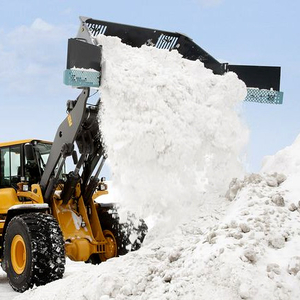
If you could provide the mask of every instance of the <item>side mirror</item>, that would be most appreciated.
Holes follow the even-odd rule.
[[[74,165],[77,165],[78,161],[78,158],[77,153],[74,149],[72,152],[72,157]]]
[[[36,160],[35,155],[34,148],[32,144],[30,143],[26,143],[24,146],[25,156],[28,162],[29,161],[34,161]]]

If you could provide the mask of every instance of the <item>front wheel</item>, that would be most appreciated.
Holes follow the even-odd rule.
[[[121,223],[117,209],[115,206],[111,206],[110,209],[104,208],[102,210],[101,205],[98,208],[98,215],[106,242],[106,249],[105,253],[97,254],[92,254],[86,262],[94,264],[99,264],[111,258],[127,254],[129,251],[133,251],[138,250],[141,246],[147,232],[148,228],[144,220],[136,218],[134,214],[128,213],[126,221]]]
[[[3,268],[7,273],[9,282],[13,289],[20,293],[32,287],[35,283],[38,286],[62,278],[64,272],[65,258],[64,242],[61,231],[57,222],[51,215],[42,213],[29,213],[14,217],[9,223],[6,232],[4,242]]]
[[[117,252],[118,248],[116,240],[114,234],[109,230],[105,230],[104,229],[103,234],[107,242],[105,249],[106,249],[105,253],[100,254],[100,261],[106,261],[106,260],[117,256]]]

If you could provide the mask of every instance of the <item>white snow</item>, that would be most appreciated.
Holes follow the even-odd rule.
[[[161,231],[171,229],[180,217],[193,210],[192,206],[198,206],[203,203],[208,192],[225,192],[232,177],[241,176],[243,171],[240,155],[248,140],[248,131],[238,114],[238,105],[246,96],[246,85],[233,73],[229,73],[224,76],[216,76],[200,62],[183,59],[177,51],[159,50],[153,47],[144,46],[140,49],[130,47],[121,43],[118,38],[110,38],[100,35],[97,39],[103,47],[103,76],[101,82],[101,96],[103,103],[103,112],[101,116],[101,126],[113,175],[114,189],[110,191],[118,201],[131,210],[137,210],[144,218],[153,217],[167,221]]]
[[[205,205],[198,217],[180,225],[163,237],[153,237],[139,250],[122,257],[112,259],[98,266],[80,264],[63,279],[29,291],[16,298],[16,300],[29,299],[35,300],[42,299],[87,299],[91,300],[120,299],[221,299],[229,300],[240,299],[299,299],[300,262],[300,216],[298,203],[293,203],[298,207],[294,212],[289,209],[294,200],[289,199],[290,191],[285,190],[288,179],[277,187],[268,186],[266,179],[260,175],[251,174],[239,181],[239,188],[232,202],[222,197],[226,209],[211,204]],[[284,198],[285,206],[278,206],[272,202],[272,196],[280,193]]]
[[[281,150],[273,156],[269,156],[265,157],[263,163],[262,172],[270,173],[273,172],[277,172],[292,175],[296,175],[300,173],[300,134],[293,144]]]
[[[245,87],[234,75],[216,76],[202,66],[200,62],[191,62],[179,59],[178,54],[150,48],[132,49],[113,39],[100,40],[104,47],[105,68],[102,80],[102,96],[104,108],[101,124],[113,173],[113,197],[119,197],[125,207],[134,209],[153,221],[153,225],[142,248],[125,256],[109,260],[97,266],[68,262],[66,274],[63,279],[31,290],[14,298],[16,300],[53,300],[166,299],[194,300],[199,299],[220,299],[224,300],[245,299],[265,300],[272,299],[299,299],[300,263],[300,184],[299,153],[300,137],[289,147],[266,159],[261,174],[249,174],[242,177],[240,154],[247,140],[248,133],[238,115],[236,106],[245,96]],[[0,286],[5,278],[0,272]],[[6,299],[14,299],[13,291]]]

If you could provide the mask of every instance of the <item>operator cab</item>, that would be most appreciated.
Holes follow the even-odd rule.
[[[52,143],[47,141],[35,140],[23,140],[19,141],[6,143],[0,143],[0,188],[7,188],[9,187],[18,188],[17,184],[20,182],[28,182],[30,185],[39,182],[43,173],[50,154]]]

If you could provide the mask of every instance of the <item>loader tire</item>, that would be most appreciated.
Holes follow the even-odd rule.
[[[85,262],[89,263],[96,264],[95,265],[105,261],[110,258],[119,256],[120,254],[119,250],[120,248],[120,243],[118,231],[118,223],[112,217],[108,212],[106,212],[104,213],[99,214],[99,217],[103,233],[104,236],[107,242],[106,250],[107,249],[106,253],[96,254],[92,254],[88,260]]]
[[[125,255],[130,251],[134,251],[138,250],[141,246],[146,234],[148,229],[146,224],[143,219],[138,219],[132,214],[128,213],[127,216],[126,222],[122,223],[120,222],[120,218],[116,207],[113,208],[106,212],[99,215],[101,225],[103,230],[110,230],[114,235],[116,241],[117,247],[117,256]]]
[[[108,259],[115,257],[117,257],[117,242],[115,236],[116,235],[112,233],[112,231],[106,229],[106,230],[103,231],[103,234],[107,242],[106,246],[106,250],[105,253],[101,253],[99,256],[100,260],[100,262],[106,261]]]
[[[4,251],[3,260],[4,268],[7,273],[9,282],[13,289],[18,292],[23,292],[35,285],[40,286],[63,277],[65,266],[65,255],[64,242],[61,231],[57,222],[52,215],[41,213],[28,213],[14,217],[9,223],[6,232],[4,242]]]
[[[125,253],[124,251],[126,246],[124,242],[124,232],[123,232],[119,223],[119,219],[116,211],[113,211],[113,213],[106,212],[100,215],[100,222],[103,230],[109,230],[114,236],[116,241],[117,247],[117,254],[116,256],[124,255]]]

